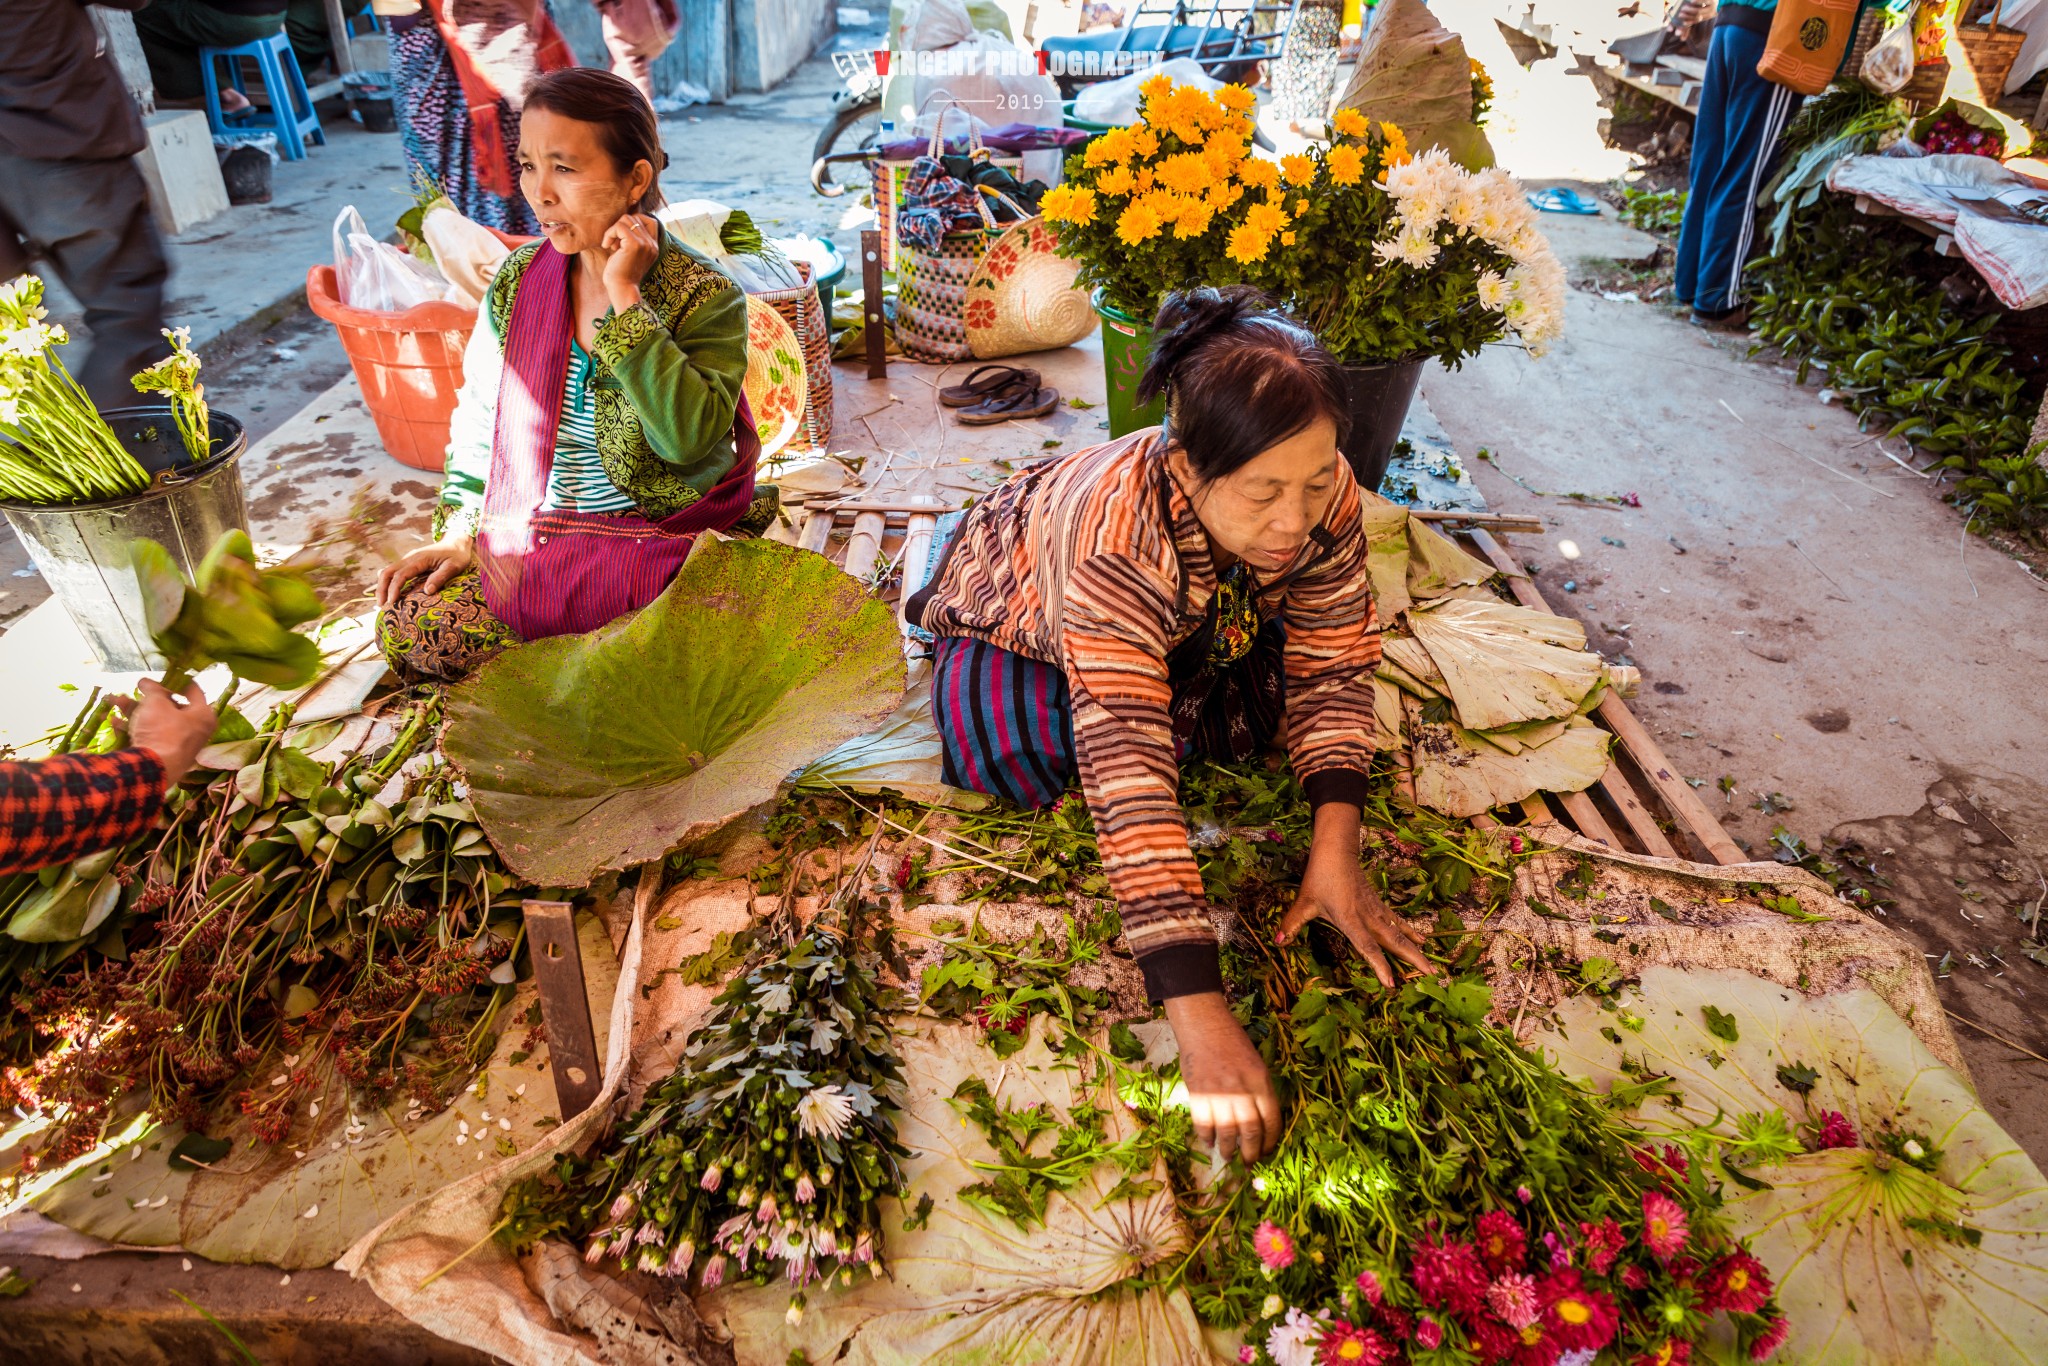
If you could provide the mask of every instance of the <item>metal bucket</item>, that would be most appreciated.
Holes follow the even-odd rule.
[[[239,460],[247,446],[240,420],[216,411],[210,415],[211,456],[195,466],[189,460],[170,408],[166,404],[106,410],[103,415],[121,442],[152,476],[174,469],[176,476],[143,492],[97,503],[46,505],[0,500],[0,507],[58,601],[62,604],[104,669],[114,672],[145,671],[157,663],[129,553],[130,542],[141,537],[157,540],[189,575],[223,532],[247,528],[247,513]]]

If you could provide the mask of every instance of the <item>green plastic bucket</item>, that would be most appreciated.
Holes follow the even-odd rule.
[[[1099,288],[1090,298],[1100,318],[1110,437],[1114,438],[1161,423],[1164,415],[1164,398],[1142,405],[1137,399],[1138,386],[1151,347],[1152,333],[1149,323],[1138,321],[1103,300]]]

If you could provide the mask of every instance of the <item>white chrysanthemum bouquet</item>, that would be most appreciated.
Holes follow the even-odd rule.
[[[1467,171],[1438,148],[1410,156],[1399,130],[1346,110],[1333,117],[1333,142],[1281,160],[1289,221],[1284,232],[1247,263],[1246,278],[1283,298],[1343,363],[1355,365],[1428,358],[1455,365],[1487,344],[1513,338],[1538,355],[1561,330],[1566,280],[1517,182],[1502,170]]]
[[[61,504],[112,498],[147,489],[150,477],[117,438],[55,351],[70,339],[64,327],[46,322],[42,280],[28,273],[0,285],[0,498],[36,504]]]

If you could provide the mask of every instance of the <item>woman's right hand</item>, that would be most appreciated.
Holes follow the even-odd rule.
[[[1249,1165],[1277,1146],[1281,1136],[1280,1109],[1266,1066],[1221,991],[1170,998],[1165,1002],[1166,1017],[1174,1031],[1197,1144],[1225,1159],[1236,1153]]]
[[[428,595],[435,594],[453,578],[471,566],[475,559],[473,541],[469,535],[451,535],[435,543],[415,549],[380,573],[378,584],[378,606],[387,609],[395,604],[411,581],[423,574],[428,576],[420,591]]]

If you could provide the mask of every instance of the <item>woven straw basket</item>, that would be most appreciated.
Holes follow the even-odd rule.
[[[967,341],[974,357],[983,360],[1068,346],[1088,335],[1099,323],[1087,293],[1075,287],[1080,262],[1056,256],[1056,237],[1040,216],[1016,222],[995,235],[967,283],[965,321]]]
[[[803,358],[807,390],[801,430],[789,444],[822,451],[829,443],[834,425],[834,395],[829,324],[814,280],[810,262],[795,263],[805,281],[802,287],[756,294],[750,297],[771,307],[788,324]]]

